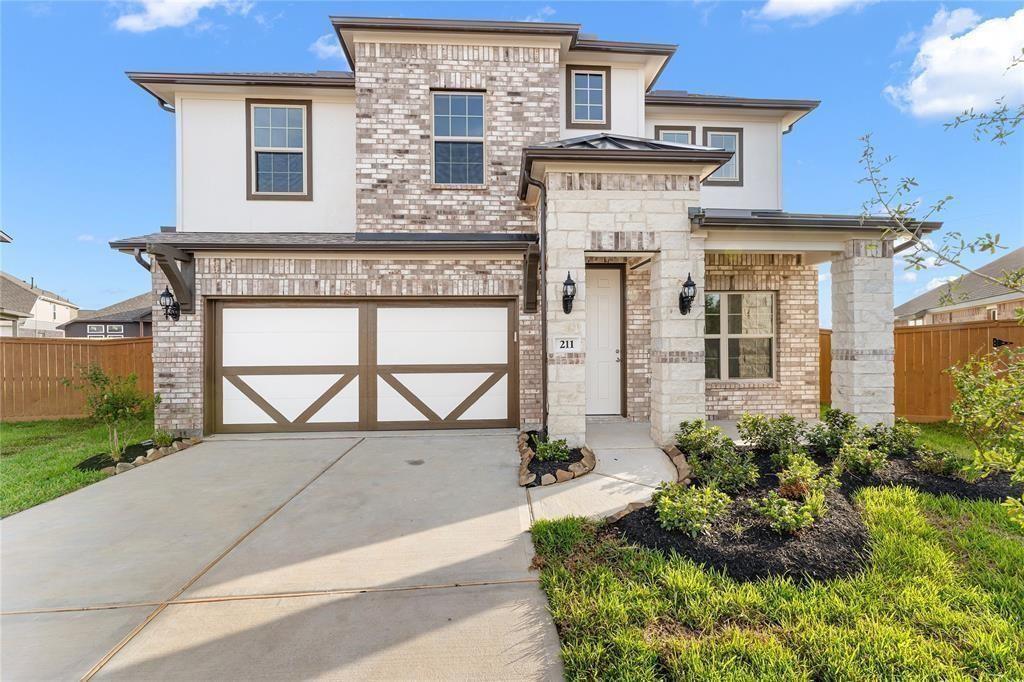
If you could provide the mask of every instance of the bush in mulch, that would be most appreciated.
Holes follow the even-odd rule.
[[[915,458],[901,459],[890,459],[884,466],[874,473],[866,476],[857,476],[850,472],[845,472],[841,478],[842,490],[849,495],[858,488],[866,486],[891,486],[902,485],[918,491],[935,495],[949,495],[970,500],[983,500],[1000,502],[1009,497],[1019,497],[1024,491],[1024,485],[1011,483],[1011,474],[1004,472],[998,472],[976,481],[971,482],[953,474],[932,473],[921,469]]]
[[[754,508],[756,504],[778,488],[779,482],[769,454],[750,452],[759,474],[756,483],[733,495],[731,503],[725,511],[711,522],[707,529],[693,537],[683,532],[664,529],[659,522],[657,506],[652,505],[629,513],[608,525],[630,542],[664,551],[673,551],[694,561],[722,571],[736,580],[749,581],[774,576],[788,575],[796,578],[823,580],[850,575],[860,570],[866,557],[867,529],[859,513],[844,495],[834,487],[824,493],[826,510],[823,516],[795,534],[781,533],[771,529],[769,518]]]
[[[556,459],[543,460],[535,454],[529,461],[527,465],[527,470],[537,476],[527,487],[539,486],[543,477],[547,474],[554,476],[561,470],[567,470],[569,466],[583,460],[584,454],[580,448],[572,448],[567,450],[567,455]],[[536,430],[526,431],[528,446],[536,452],[537,443],[548,443],[546,435]]]
[[[97,471],[108,467],[115,466],[117,462],[115,462],[109,453],[100,453],[84,460],[75,466],[76,469],[84,471]],[[154,447],[154,443],[151,439],[140,443],[133,444],[126,447],[119,461],[131,463],[135,459],[140,456],[145,456],[147,451]]]

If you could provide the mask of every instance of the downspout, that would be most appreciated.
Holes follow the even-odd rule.
[[[539,190],[540,227],[539,231],[540,241],[540,305],[539,309],[541,314],[542,372],[542,432],[547,432],[549,410],[548,393],[547,323],[546,258],[546,222],[547,212],[546,208],[547,192],[546,186],[543,182],[527,176],[525,181]]]

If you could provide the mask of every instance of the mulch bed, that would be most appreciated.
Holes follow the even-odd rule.
[[[84,471],[98,471],[108,467],[115,466],[117,462],[114,461],[108,453],[100,453],[84,460],[75,465],[76,469]],[[133,462],[137,457],[146,455],[147,451],[156,446],[152,440],[149,440],[127,446],[119,461],[129,463]],[[181,441],[181,438],[175,438],[174,441]]]
[[[909,459],[892,459],[874,475],[863,477],[858,477],[848,472],[843,475],[841,479],[843,493],[850,494],[858,488],[866,486],[889,486],[902,485],[926,493],[937,495],[944,494],[970,500],[1001,501],[1008,497],[1019,497],[1022,493],[1023,486],[1011,483],[1009,472],[999,472],[973,483],[958,478],[929,473],[917,468]]]
[[[558,470],[565,469],[571,464],[581,461],[583,458],[583,454],[580,448],[570,449],[568,459],[560,460],[541,461],[535,457],[531,459],[528,465],[528,470],[536,475],[536,480],[527,487],[539,486],[541,478],[546,474],[554,475]],[[533,447],[533,437],[539,433],[536,431],[528,431],[529,441],[531,448]]]
[[[750,581],[773,576],[789,575],[799,580],[825,580],[854,574],[862,568],[867,552],[868,532],[860,514],[839,490],[830,491],[826,497],[828,508],[824,517],[796,535],[781,535],[770,529],[767,520],[751,508],[749,502],[761,498],[778,485],[767,457],[754,456],[762,475],[757,485],[734,496],[728,511],[712,525],[708,533],[692,538],[678,531],[666,531],[658,524],[654,505],[631,512],[609,526],[630,542],[665,551],[674,551],[696,562],[722,571],[738,581]]]

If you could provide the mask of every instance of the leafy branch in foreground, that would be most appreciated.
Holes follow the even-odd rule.
[[[994,109],[987,112],[976,112],[973,107],[963,111],[960,115],[944,125],[947,130],[955,129],[970,123],[974,124],[973,136],[975,141],[979,141],[984,137],[989,137],[991,141],[1003,145],[1007,144],[1007,139],[1024,120],[1024,104],[1018,105],[1015,109],[1007,105],[1004,97],[996,100]],[[1008,72],[1024,63],[1024,47],[1019,56],[1015,56],[1006,70]]]

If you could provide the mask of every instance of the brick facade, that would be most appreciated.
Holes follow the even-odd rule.
[[[187,434],[203,433],[203,353],[204,343],[203,302],[206,297],[285,296],[322,297],[359,296],[515,296],[519,298],[519,352],[520,418],[523,428],[535,428],[541,421],[540,315],[522,313],[522,264],[518,258],[498,259],[447,258],[435,260],[413,259],[378,260],[374,259],[287,257],[198,257],[196,263],[196,292],[200,302],[194,314],[185,314],[175,323],[154,315],[154,347],[153,352],[155,387],[161,398],[156,414],[157,427]],[[154,268],[153,283],[154,297],[167,284],[159,268]]]
[[[559,52],[557,48],[378,43],[358,40],[355,44],[356,76],[356,154],[357,223],[359,231],[535,232],[536,212],[516,198],[522,147],[559,138]],[[485,91],[484,187],[432,185],[432,146],[431,89],[473,89]]]
[[[773,415],[788,413],[802,419],[812,419],[818,416],[818,287],[816,266],[802,264],[800,256],[788,254],[742,254],[706,253],[704,291],[772,291],[776,297],[776,378],[772,380],[744,381],[728,380],[708,380],[705,388],[708,419],[736,419],[745,412]]]

